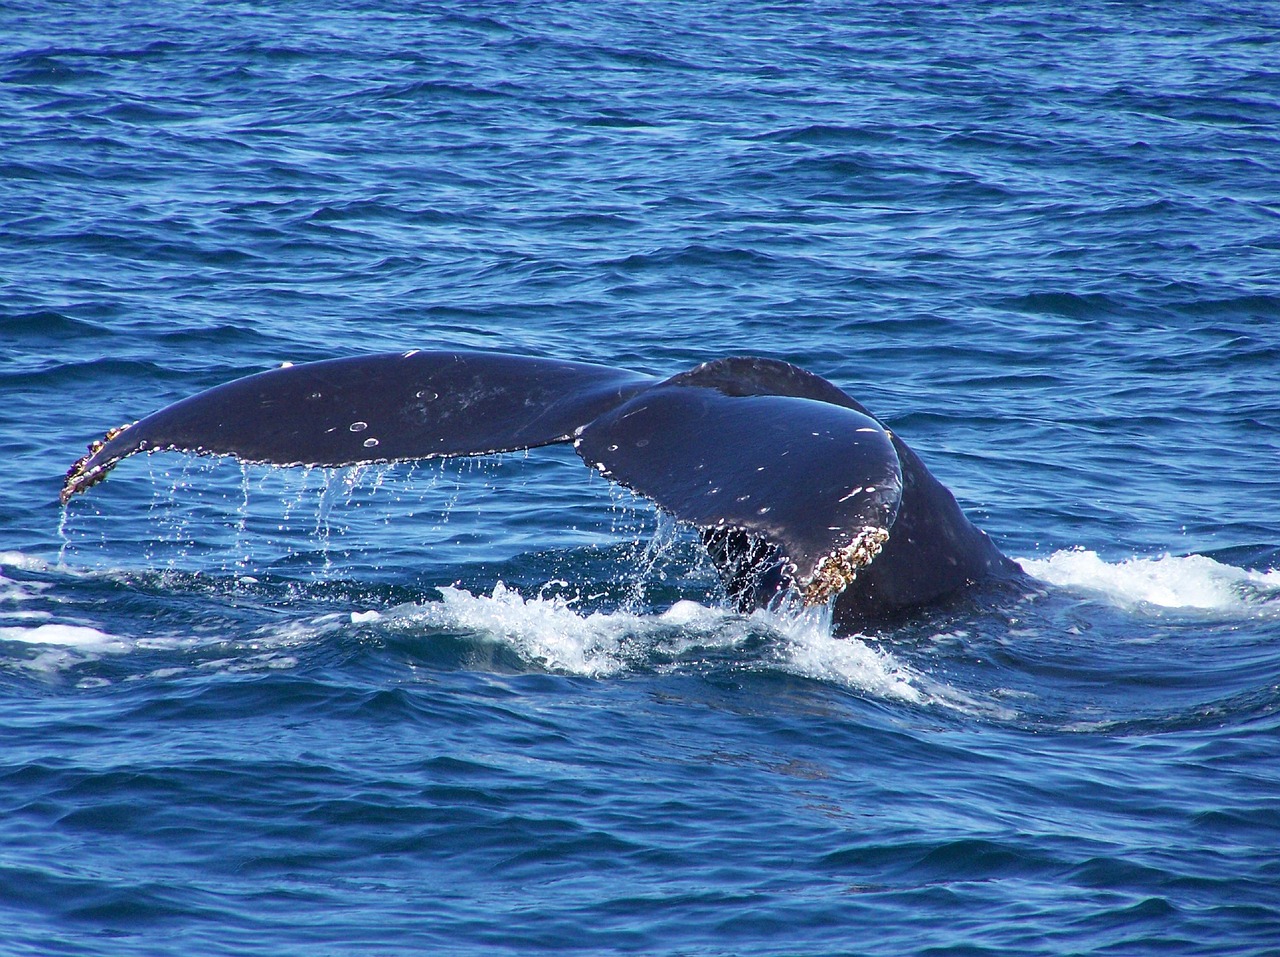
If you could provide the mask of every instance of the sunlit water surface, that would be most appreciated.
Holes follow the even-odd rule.
[[[1271,6],[704,4],[212,5],[157,3],[65,8],[10,2],[0,7],[0,334],[0,452],[0,910],[3,954],[1144,954],[1265,955],[1280,947],[1280,392],[1280,154],[1275,10]],[[821,610],[729,608],[692,534],[583,468],[570,448],[352,470],[278,470],[170,454],[132,459],[64,510],[56,501],[61,475],[90,439],[194,391],[286,362],[407,348],[489,348],[670,374],[724,354],[763,354],[799,363],[844,387],[901,433],[1028,576],[856,635],[836,636]]]

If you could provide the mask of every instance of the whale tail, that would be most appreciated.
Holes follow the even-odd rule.
[[[287,366],[246,377],[177,402],[133,424],[111,431],[68,471],[61,495],[63,503],[103,479],[118,462],[135,453],[175,450],[277,465],[333,466],[503,452],[570,441],[587,465],[698,528],[731,593],[745,603],[763,592],[794,585],[808,603],[825,602],[857,581],[870,584],[870,610],[925,601],[990,568],[998,551],[964,519],[953,499],[905,446],[855,400],[821,377],[776,360],[738,357],[714,361],[663,380],[597,365],[499,354],[416,350]],[[879,586],[873,574],[882,565],[895,571]],[[937,516],[947,525],[940,537],[930,523]],[[904,501],[923,513],[902,517]],[[985,543],[981,562],[974,557],[975,541]],[[894,535],[895,522],[912,534]]]

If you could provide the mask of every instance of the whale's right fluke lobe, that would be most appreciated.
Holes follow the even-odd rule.
[[[786,573],[810,602],[821,602],[843,589],[862,566],[870,562],[889,535],[901,500],[903,480],[895,447],[883,427],[873,418],[841,405],[784,395],[727,395],[719,389],[667,382],[643,392],[588,424],[574,443],[584,460],[610,478],[646,496],[679,519],[707,531],[738,531],[773,545]]]

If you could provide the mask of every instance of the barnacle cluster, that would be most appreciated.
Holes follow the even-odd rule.
[[[85,471],[89,463],[107,443],[114,439],[130,427],[134,423],[126,423],[106,432],[102,439],[95,441],[88,446],[88,452],[74,463],[68,471],[60,497],[61,502],[65,505],[73,495],[95,485],[104,478],[108,469],[100,466]]]
[[[833,596],[839,593],[855,580],[858,570],[871,562],[880,551],[890,535],[887,529],[867,525],[858,533],[850,544],[834,550],[819,560],[810,579],[803,589],[803,601],[806,606],[824,604]]]

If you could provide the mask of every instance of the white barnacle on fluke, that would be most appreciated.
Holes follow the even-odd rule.
[[[133,421],[108,430],[101,439],[95,440],[88,445],[86,453],[74,462],[67,472],[60,496],[61,503],[65,505],[75,493],[86,490],[104,479],[114,462],[98,463],[94,461],[106,445],[121,435],[137,423]],[[139,445],[140,450],[146,447],[147,443],[144,439]]]

